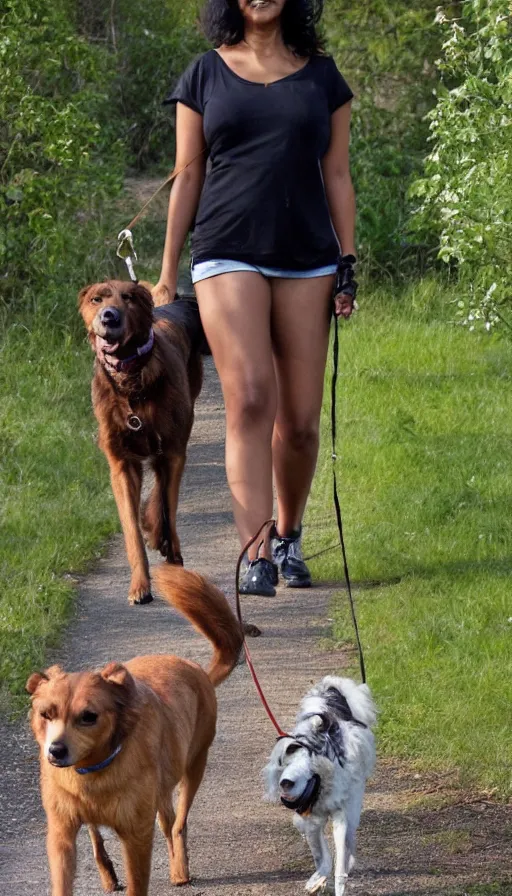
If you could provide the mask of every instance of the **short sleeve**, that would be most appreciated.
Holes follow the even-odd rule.
[[[164,104],[173,104],[180,102],[202,115],[204,111],[204,75],[202,62],[205,57],[202,56],[192,62],[181,76],[173,89],[165,98]]]
[[[330,114],[334,113],[336,110],[351,100],[354,95],[351,89],[339,71],[333,58],[329,56],[327,60],[328,63],[326,75],[326,87]]]

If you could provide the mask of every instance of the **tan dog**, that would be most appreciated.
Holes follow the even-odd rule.
[[[81,825],[87,823],[103,887],[107,893],[118,888],[115,873],[96,826],[105,825],[115,830],[122,842],[127,878],[127,896],[146,896],[148,889],[155,815],[167,840],[172,884],[184,884],[190,881],[186,839],[187,816],[204,773],[208,752],[216,730],[216,704],[215,687],[231,673],[243,642],[240,627],[221,592],[197,574],[165,564],[155,571],[155,580],[166,601],[180,611],[213,644],[214,654],[207,673],[195,663],[171,655],[139,656],[125,664],[111,662],[99,672],[65,673],[58,665],[30,677],[26,686],[32,697],[31,725],[40,749],[42,799],[48,822],[48,853],[52,882],[52,896],[72,896],[76,859],[76,836]],[[176,814],[173,808],[173,791],[180,784]]]
[[[79,307],[96,359],[92,388],[93,407],[99,426],[99,444],[109,463],[112,486],[125,539],[126,549],[132,575],[129,593],[129,603],[140,604],[151,602],[149,570],[139,518],[143,462],[149,460],[155,474],[155,484],[142,515],[142,525],[150,547],[160,551],[169,563],[183,564],[176,526],[176,517],[180,483],[186,457],[186,449],[194,418],[194,403],[201,389],[202,377],[201,347],[204,336],[196,303],[182,299],[154,309],[151,293],[144,285],[120,281],[108,281],[85,287],[79,294]]]

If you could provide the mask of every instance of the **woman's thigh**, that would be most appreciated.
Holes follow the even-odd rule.
[[[275,279],[271,281],[272,293],[272,304],[271,319],[274,361],[277,379],[278,397],[277,423],[297,430],[306,429],[317,423],[321,408],[326,358],[327,354],[333,278],[329,276],[303,279]]]
[[[257,273],[243,271],[226,273],[197,282],[195,286],[202,322],[220,378],[228,413],[232,407],[242,404],[249,414],[251,410],[266,410],[273,415],[275,411],[276,392],[271,339],[271,291],[269,283],[264,277]]]

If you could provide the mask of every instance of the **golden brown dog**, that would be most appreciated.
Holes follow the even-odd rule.
[[[180,611],[213,644],[214,654],[207,673],[195,663],[171,655],[140,656],[124,664],[112,662],[98,672],[65,673],[58,665],[30,677],[26,686],[32,697],[31,725],[40,749],[42,799],[48,822],[48,853],[52,882],[52,896],[71,896],[76,862],[76,834],[83,823],[88,825],[103,888],[108,893],[118,888],[115,873],[96,825],[113,827],[122,841],[127,877],[127,896],[147,896],[155,815],[168,843],[171,880],[175,885],[189,882],[186,836],[187,816],[204,773],[209,748],[214,738],[216,725],[216,704],[215,687],[229,675],[237,660],[242,643],[241,629],[221,592],[197,574],[165,564],[156,570],[155,580],[166,601]],[[180,783],[176,814],[173,808],[173,790]]]
[[[181,548],[176,528],[176,518],[179,490],[194,413],[194,402],[201,389],[202,373],[200,346],[202,335],[199,313],[195,304],[182,299],[154,309],[151,294],[144,285],[120,281],[109,281],[85,287],[79,294],[79,307],[96,359],[92,388],[93,407],[99,426],[99,444],[109,462],[112,486],[124,535],[131,576],[129,602],[139,604],[151,601],[149,570],[139,519],[143,461],[149,460],[155,474],[155,484],[143,513],[142,524],[149,545],[163,554],[168,562],[182,564]]]

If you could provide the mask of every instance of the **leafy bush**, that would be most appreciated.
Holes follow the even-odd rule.
[[[440,259],[456,266],[462,288],[457,311],[459,319],[472,328],[479,324],[488,328],[505,319],[512,306],[512,18],[509,0],[466,0],[461,18],[449,18],[439,9],[437,21],[444,34],[442,57],[438,63],[442,77],[437,104],[428,116],[433,147],[425,162],[425,176],[414,183],[411,193],[420,203],[413,221],[414,230],[438,241]]]
[[[439,51],[441,41],[434,24],[435,7],[440,0],[426,0],[416,8],[407,0],[370,0],[362,5],[344,0],[332,0],[326,7],[325,26],[328,47],[355,93],[351,149],[351,164],[357,196],[358,212],[358,242],[360,255],[370,270],[381,272],[383,268],[392,275],[404,269],[405,263],[416,265],[421,259],[421,248],[405,239],[407,219],[410,211],[407,196],[408,183],[420,172],[428,130],[424,117],[433,101],[432,92],[437,77],[432,61]]]
[[[80,5],[78,12],[79,27],[90,39],[99,40],[110,48],[116,73],[113,94],[113,102],[124,123],[123,134],[131,163],[140,169],[156,162],[163,163],[167,168],[172,167],[173,145],[173,133],[168,110],[162,107],[163,99],[192,57],[208,47],[197,26],[197,3],[193,0],[180,3],[175,0],[148,0],[143,4],[135,4],[130,0],[120,0],[110,5],[100,0],[91,0],[87,5]]]
[[[0,201],[3,207],[0,228],[1,299],[5,308],[22,309],[29,304],[41,308],[42,296],[47,286],[67,283],[87,256],[89,242],[98,235],[98,218],[101,207],[120,187],[123,170],[123,155],[110,105],[109,88],[113,74],[110,54],[102,47],[92,45],[75,32],[71,4],[64,0],[7,0],[1,22],[0,53]]]

